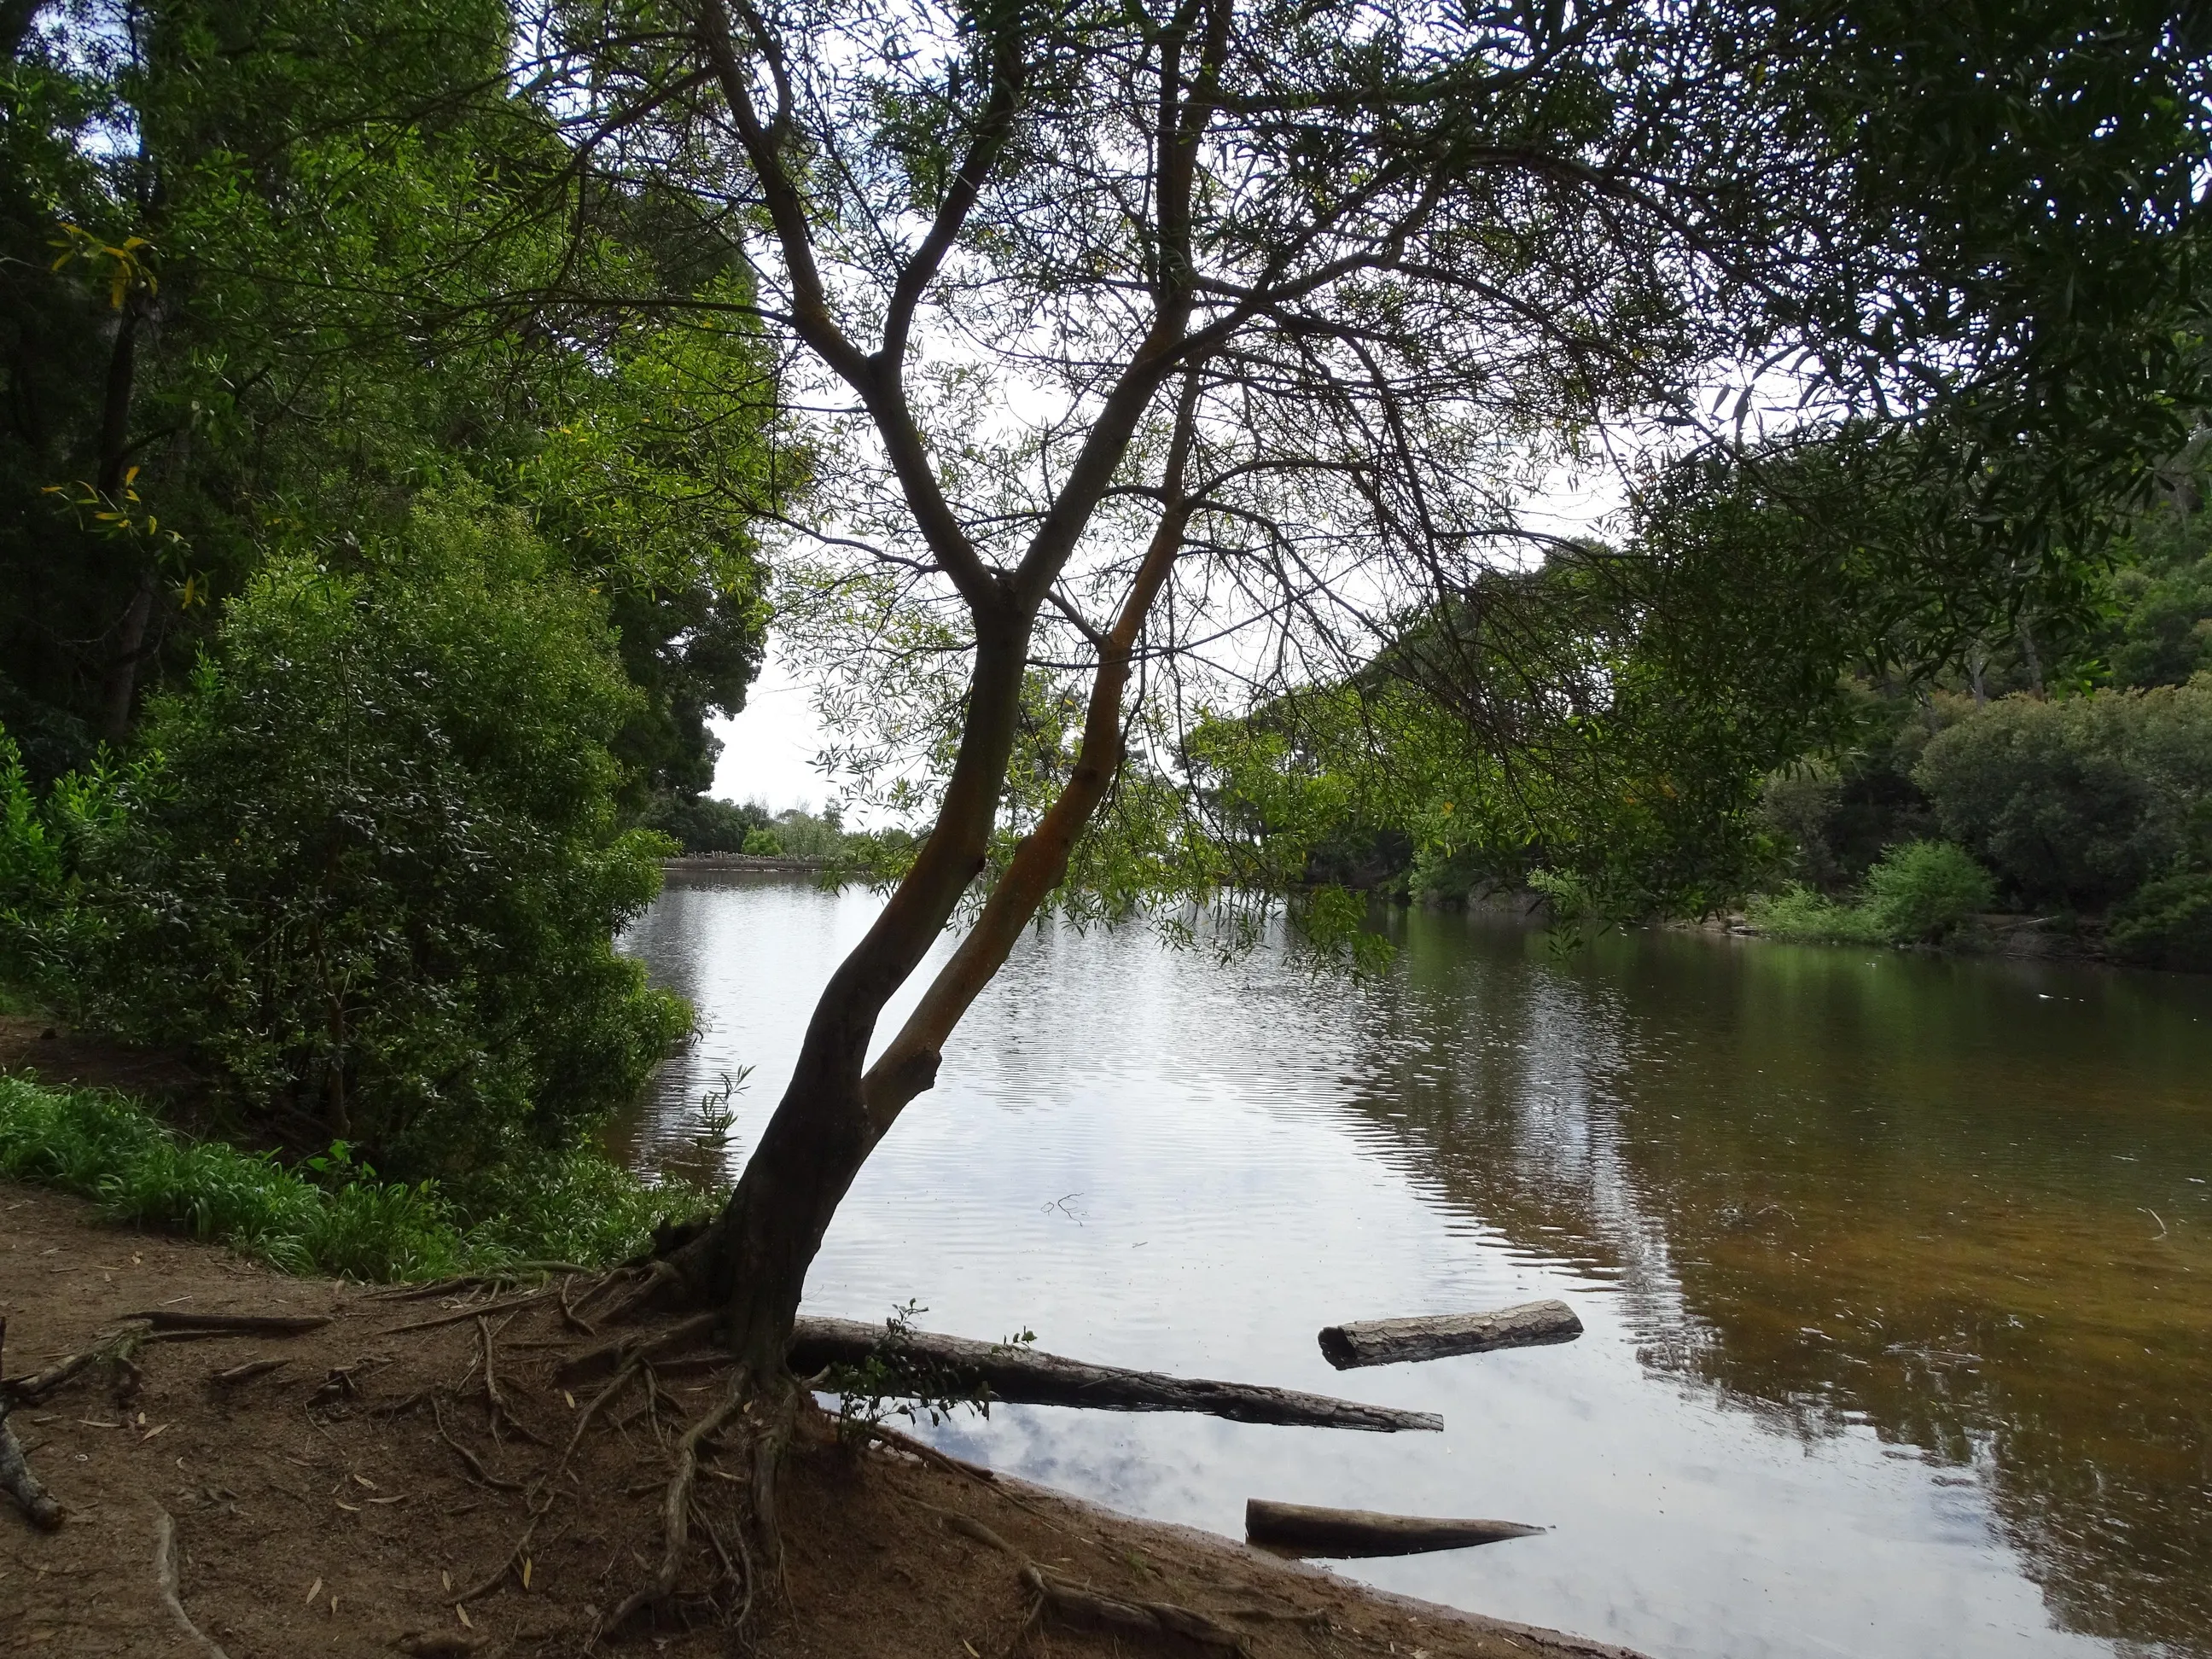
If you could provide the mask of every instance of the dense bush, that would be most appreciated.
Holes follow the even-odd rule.
[[[2148,884],[2113,912],[2107,938],[2112,954],[2122,960],[2155,968],[2212,972],[2212,874],[2198,873],[2171,877]]]
[[[1838,902],[1800,883],[1752,902],[1747,918],[1760,932],[1779,938],[1850,943],[1935,943],[1995,901],[1995,884],[1988,872],[1956,845],[1936,842],[1914,842],[1890,848],[1869,871],[1858,903]]]
[[[1937,941],[1976,913],[1990,908],[1996,890],[1991,875],[1960,847],[1944,842],[1920,841],[1890,848],[1867,874],[1863,905],[1884,936],[1899,940]]]
[[[449,508],[416,514],[407,538],[335,568],[300,557],[276,562],[228,608],[217,642],[187,689],[152,704],[134,764],[63,783],[33,814],[18,788],[8,808],[10,878],[9,959],[79,1018],[127,1036],[191,1046],[227,1072],[242,1100],[295,1139],[334,1135],[368,1143],[380,1161],[417,1176],[483,1166],[521,1149],[571,1147],[586,1126],[632,1097],[688,1020],[685,1010],[611,948],[614,932],[652,898],[666,840],[616,825],[617,768],[606,745],[634,708],[599,600],[546,566],[517,520]]]
[[[2185,685],[2042,701],[2023,696],[2004,698],[1931,738],[1914,773],[1947,832],[1993,866],[2011,887],[2031,902],[2098,909],[2212,852],[2212,675],[2199,675]]]

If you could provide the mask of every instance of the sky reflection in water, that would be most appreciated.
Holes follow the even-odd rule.
[[[1271,952],[1231,963],[1164,950],[1143,933],[1033,932],[955,1039],[936,1090],[913,1106],[856,1183],[809,1281],[809,1309],[869,1319],[918,1298],[928,1328],[991,1338],[1030,1325],[1046,1349],[1104,1361],[1308,1389],[1443,1413],[1445,1434],[1381,1436],[1017,1407],[933,1432],[946,1446],[1128,1510],[1238,1534],[1246,1497],[1546,1522],[1547,1537],[1342,1569],[1388,1588],[1674,1656],[2212,1654],[2212,985],[2189,979],[1637,933],[1558,961],[1538,936],[1451,914],[1393,920],[1403,951],[1385,981],[1362,988],[1306,977]],[[625,941],[708,1022],[623,1139],[641,1164],[696,1164],[698,1097],[741,1063],[757,1067],[723,1153],[734,1169],[781,1091],[813,997],[878,901],[791,883],[719,876],[675,883]],[[1313,1333],[1336,1320],[1486,1307],[1550,1294],[1574,1303],[1589,1329],[1576,1345],[1339,1374],[1320,1358]]]

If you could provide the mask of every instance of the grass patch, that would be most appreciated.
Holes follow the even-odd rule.
[[[702,1207],[708,1195],[659,1188],[587,1150],[547,1155],[473,1178],[462,1191],[383,1181],[339,1152],[301,1170],[217,1141],[197,1141],[174,1133],[136,1101],[108,1091],[51,1088],[21,1078],[0,1076],[0,1175],[92,1199],[112,1220],[180,1230],[204,1242],[220,1243],[284,1271],[380,1281],[434,1278],[551,1258],[591,1266],[615,1262],[645,1248],[658,1218]]]

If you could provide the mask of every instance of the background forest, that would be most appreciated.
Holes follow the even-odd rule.
[[[637,1248],[664,1199],[605,1164],[592,1137],[689,1030],[690,1012],[612,948],[678,848],[839,857],[895,882],[929,842],[711,799],[714,717],[741,710],[768,638],[770,547],[837,546],[854,567],[788,565],[786,623],[835,659],[858,763],[923,826],[971,743],[970,626],[915,580],[949,569],[995,605],[976,546],[1065,514],[1025,495],[1085,427],[928,447],[989,398],[972,363],[884,392],[898,356],[830,356],[898,452],[875,458],[851,407],[794,393],[791,305],[763,288],[762,203],[727,181],[710,29],[684,9],[516,9],[484,0],[6,0],[0,40],[0,988],[13,1007],[191,1056],[210,1079],[210,1127],[246,1149],[232,1230],[258,1227],[270,1158],[329,1192],[386,1194],[406,1239],[309,1251],[357,1272],[484,1250],[596,1259]],[[2138,60],[2191,75],[2202,53],[2155,21],[2103,33],[2058,8],[2028,29],[1926,36],[1917,19],[1875,5],[1753,15],[1504,9],[1493,21],[1559,80],[1524,107],[1472,57],[1462,118],[1525,124],[1529,145],[1729,148],[1740,113],[1639,68],[1643,51],[1680,50],[1772,118],[1773,167],[1828,179],[1858,252],[1797,260],[1776,193],[1681,186],[1736,244],[1676,262],[1666,212],[1629,237],[1613,211],[1507,190],[1482,210],[1561,238],[1471,236],[1418,279],[1469,339],[1511,339],[1510,374],[1435,369],[1421,325],[1326,266],[1262,374],[1200,329],[1159,432],[1123,421],[1124,471],[1212,455],[1206,492],[1085,473],[1107,593],[1165,489],[1177,502],[1118,632],[1086,620],[1063,583],[1000,700],[1008,749],[975,799],[983,875],[1092,917],[1295,894],[1310,939],[1356,944],[1364,887],[1413,897],[1535,890],[1571,921],[1750,913],[1768,932],[1855,939],[1934,940],[1993,910],[2088,931],[2131,962],[2212,968],[2212,538],[2196,422],[2204,364],[2195,246],[2203,109],[2160,92]],[[1836,401],[1796,434],[1644,426],[1615,544],[1530,538],[1495,529],[1506,463],[1596,464],[1599,425],[1686,405],[1696,378],[1790,340]],[[1059,96],[1009,58],[977,115],[973,78],[882,100],[857,217],[945,191],[944,258],[968,210],[933,121],[981,123],[971,161],[1048,171],[1071,157],[1005,143],[1020,99]],[[0,1112],[0,1165],[106,1190],[184,1206],[159,1125],[16,1091]],[[1279,655],[1235,708],[1186,698],[1176,674],[1258,617]],[[1434,432],[1375,435],[1360,376],[1321,360],[1374,342],[1408,363],[1381,403],[1427,398]],[[1407,143],[1413,225],[1481,170],[1451,131],[1411,139],[1385,124],[1376,144]],[[1370,140],[1302,113],[1277,132],[1273,94],[1241,112],[1284,145],[1285,213],[1334,176],[1298,146]],[[1005,51],[1098,52],[1141,17],[994,15]],[[969,528],[925,514],[925,557],[878,486],[935,467],[975,487]],[[1044,313],[1098,274],[1058,244],[1015,262]],[[1729,67],[1767,27],[1808,55],[1771,88]],[[1263,431],[1199,410],[1263,385],[1287,413]],[[1869,410],[1937,362],[1958,373],[1910,419]],[[1382,108],[1431,110],[1428,82],[1366,88],[1362,45],[1338,67]],[[1072,198],[1049,191],[992,208],[1043,238]],[[1113,657],[1115,681],[1088,763],[1083,678]],[[1344,271],[1392,270],[1391,234],[1358,240]],[[1060,366],[1080,405],[1097,366],[1062,340]],[[1484,260],[1545,297],[1534,322]],[[937,856],[969,892],[976,860]],[[1984,52],[2016,79],[1958,70]]]

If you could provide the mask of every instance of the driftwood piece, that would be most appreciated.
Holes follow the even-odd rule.
[[[997,1401],[1134,1411],[1188,1412],[1252,1423],[1390,1431],[1442,1430],[1443,1419],[1431,1413],[1382,1407],[1267,1387],[1176,1376],[1094,1364],[1019,1347],[908,1329],[891,1338],[893,1352],[951,1375],[963,1386],[982,1386]],[[886,1342],[886,1328],[850,1320],[803,1316],[797,1321],[789,1358],[793,1370],[807,1376],[832,1364],[860,1364]]]
[[[1424,1360],[1508,1348],[1572,1341],[1584,1328],[1573,1310],[1562,1301],[1550,1298],[1482,1313],[1389,1319],[1326,1327],[1318,1333],[1320,1348],[1331,1364],[1340,1370],[1395,1363]]]
[[[1339,1559],[1397,1555],[1465,1547],[1543,1533],[1545,1528],[1497,1520],[1432,1518],[1293,1504],[1255,1498],[1248,1501],[1245,1528],[1250,1542],[1304,1554]]]

